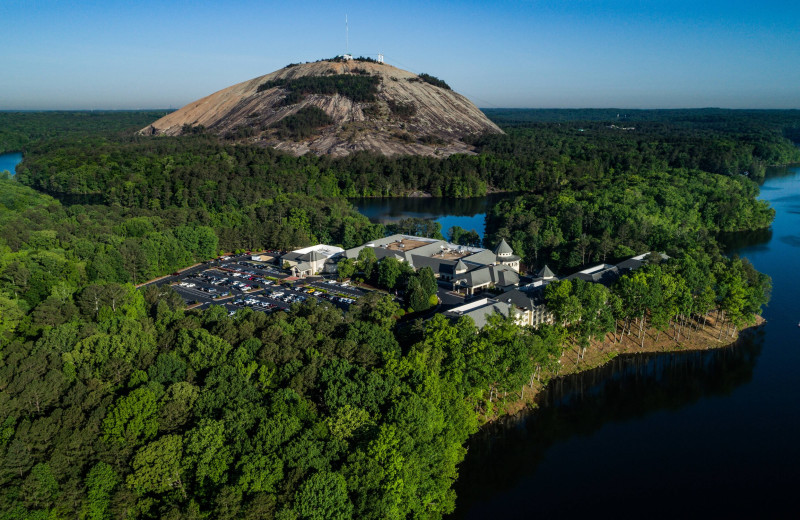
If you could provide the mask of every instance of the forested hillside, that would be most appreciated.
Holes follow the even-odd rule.
[[[648,328],[675,339],[698,333],[712,314],[720,337],[753,320],[769,297],[770,279],[742,260],[719,255],[716,232],[768,226],[773,210],[755,199],[758,185],[736,171],[705,171],[703,164],[763,164],[795,159],[783,138],[771,133],[762,151],[743,135],[731,134],[728,159],[719,163],[717,141],[680,137],[670,124],[642,135],[630,131],[555,124],[508,130],[508,136],[481,140],[482,154],[439,159],[358,154],[345,158],[295,157],[269,149],[228,143],[202,133],[181,137],[132,137],[116,133],[130,115],[122,114],[109,133],[79,125],[79,135],[40,140],[31,132],[17,180],[0,180],[0,518],[439,518],[454,509],[453,485],[469,434],[541,380],[558,373],[563,350],[633,337],[644,343]],[[454,323],[440,317],[396,327],[400,309],[392,299],[373,292],[345,313],[330,305],[309,303],[269,315],[247,309],[230,316],[220,308],[191,312],[170,288],[137,290],[131,285],[214,256],[222,249],[301,246],[319,241],[351,247],[384,234],[385,230],[357,213],[344,197],[425,191],[463,197],[491,189],[521,192],[519,198],[495,207],[489,218],[489,240],[507,237],[529,267],[545,263],[564,268],[656,249],[668,251],[671,260],[656,259],[609,288],[580,281],[553,283],[545,295],[558,323],[531,331],[497,315],[479,332],[467,317]],[[347,267],[365,276],[373,269],[384,286],[391,267],[359,261]]]

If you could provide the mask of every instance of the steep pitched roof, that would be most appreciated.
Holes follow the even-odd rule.
[[[550,268],[546,265],[544,265],[544,267],[537,273],[537,277],[542,278],[555,278],[556,276]]]
[[[513,250],[503,238],[494,251],[494,253],[498,255],[502,255],[513,254]]]
[[[489,268],[492,276],[492,279],[496,286],[501,287],[506,287],[518,284],[520,279],[517,272],[509,268],[502,266],[492,266]]]

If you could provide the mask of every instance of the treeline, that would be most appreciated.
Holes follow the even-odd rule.
[[[566,185],[562,190],[527,194],[495,204],[487,215],[487,243],[496,243],[502,238],[506,239],[527,266],[532,269],[547,264],[554,268],[565,270],[594,262],[613,262],[645,251],[658,250],[675,256],[687,248],[700,247],[713,250],[717,247],[714,238],[720,231],[737,231],[769,227],[775,213],[765,201],[757,200],[758,187],[744,176],[722,176],[695,170],[675,169],[668,172],[644,171],[637,175],[625,176],[592,185],[590,189],[575,190]]]
[[[303,76],[291,79],[280,79],[270,80],[258,86],[257,93],[278,87],[287,91],[287,95],[283,101],[286,106],[297,103],[308,95],[314,94],[331,95],[338,94],[348,98],[355,102],[373,102],[380,82],[380,77],[361,74],[336,74],[325,76]]]
[[[729,109],[713,108],[691,109],[637,109],[609,108],[595,109],[591,108],[573,109],[529,109],[483,108],[483,112],[500,126],[518,126],[533,123],[584,122],[628,123],[635,122],[659,122],[674,125],[683,125],[696,128],[700,126],[724,128],[732,132],[740,132],[744,129],[761,126],[774,129],[797,128],[800,110],[794,109]]]
[[[151,110],[149,111],[73,111],[23,112],[0,111],[0,153],[26,151],[30,144],[46,139],[71,135],[86,136],[99,133],[130,133],[138,130],[169,113],[169,110]]]
[[[800,161],[800,150],[784,133],[793,125],[800,126],[800,113],[794,117],[783,116],[756,124],[739,123],[737,119],[708,125],[647,121],[617,124],[596,122],[534,123],[508,127],[505,135],[486,135],[475,142],[480,152],[514,160],[519,167],[535,173],[526,189],[537,188],[553,181],[553,174],[558,171],[560,163],[567,176],[581,182],[589,182],[598,176],[610,176],[630,174],[645,170],[664,170],[668,168],[687,168],[728,175],[745,174],[756,181],[762,179],[767,166]]]
[[[567,337],[581,348],[581,357],[592,341],[606,341],[606,336],[613,333],[615,343],[633,333],[642,347],[648,332],[655,331],[657,341],[662,333],[668,334],[677,342],[685,340],[705,327],[710,313],[714,310],[720,340],[724,332],[732,336],[742,325],[754,323],[754,318],[768,301],[771,293],[771,278],[755,270],[748,260],[711,255],[701,250],[690,250],[682,253],[680,257],[664,261],[657,255],[650,255],[646,266],[622,277],[609,289],[602,285],[577,279],[554,282],[545,286],[545,296],[548,309],[553,313],[559,326],[566,327]]]
[[[339,158],[305,156],[300,158],[248,145],[223,145],[210,136],[197,135],[174,139],[152,138],[94,139],[89,150],[85,142],[65,140],[34,146],[23,164],[31,174],[19,177],[38,189],[70,194],[103,193],[110,203],[119,199],[120,192],[134,190],[136,199],[159,200],[177,195],[186,186],[207,180],[222,187],[224,201],[227,196],[226,186],[247,188],[249,192],[264,193],[258,181],[268,175],[279,179],[283,191],[303,191],[310,195],[335,197],[388,196],[425,190],[435,196],[464,197],[485,195],[489,188],[506,191],[545,192],[567,186],[575,190],[592,190],[599,184],[649,173],[685,169],[727,174],[748,172],[751,179],[763,174],[766,165],[800,161],[800,151],[786,139],[775,134],[717,140],[692,131],[680,136],[674,128],[664,127],[643,133],[606,128],[602,125],[580,132],[578,127],[561,124],[509,130],[507,135],[488,136],[476,142],[482,153],[476,156],[455,155],[444,159],[413,156],[391,158],[362,152]],[[136,183],[141,177],[149,181],[143,185]],[[173,186],[178,179],[182,187]]]

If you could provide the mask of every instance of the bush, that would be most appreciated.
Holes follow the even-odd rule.
[[[451,90],[451,87],[447,83],[440,79],[434,76],[424,73],[420,73],[416,78],[412,78],[408,81],[423,81],[430,84],[447,90]]]
[[[417,111],[416,105],[412,102],[405,103],[399,102],[392,100],[388,100],[388,105],[391,112],[394,115],[401,118],[407,118],[411,117],[415,115]]]
[[[276,135],[280,138],[306,138],[316,133],[317,129],[334,123],[334,120],[318,107],[314,106],[308,106],[270,126],[277,129]]]
[[[257,93],[276,87],[286,90],[289,94],[287,98],[297,99],[297,101],[310,94],[319,94],[328,95],[339,94],[357,102],[369,102],[374,101],[381,78],[367,75],[337,74],[329,76],[306,76],[294,79],[277,79],[268,81],[258,86]]]

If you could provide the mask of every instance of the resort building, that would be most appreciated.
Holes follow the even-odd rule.
[[[336,273],[336,263],[344,250],[339,247],[320,244],[293,251],[282,256],[280,260],[282,266],[288,266],[293,276],[302,277],[325,273]]]
[[[399,234],[395,234],[345,251],[341,257],[356,259],[363,248],[371,247],[379,261],[390,256],[407,263],[417,270],[428,266],[443,286],[470,296],[488,288],[508,289],[517,286],[519,282],[520,257],[516,255],[506,241],[502,240],[494,251],[482,248],[453,244],[443,240]]]
[[[489,315],[498,312],[505,316],[513,316],[517,325],[537,327],[542,324],[553,324],[554,316],[545,305],[544,290],[546,285],[560,279],[546,264],[531,282],[521,287],[511,287],[501,294],[468,303],[450,310],[445,315],[455,319],[464,316],[470,316],[479,328],[483,327],[487,322]],[[565,278],[566,280],[581,279],[585,281],[610,286],[621,276],[639,268],[646,264],[650,255],[657,254],[663,260],[670,258],[662,253],[645,253],[626,260],[615,265],[602,264],[582,270]],[[470,281],[470,287],[489,285],[480,274],[482,270],[478,269],[465,274],[476,273]],[[495,265],[483,269],[504,269],[504,265]],[[502,287],[496,281],[494,287]],[[457,275],[456,282],[461,279]],[[499,245],[497,251],[502,250]]]
[[[488,298],[484,298],[452,309],[446,312],[445,316],[456,320],[462,317],[467,316],[471,318],[479,329],[484,327],[487,324],[489,316],[498,313],[507,316],[514,312],[513,307],[507,303],[499,302]]]

